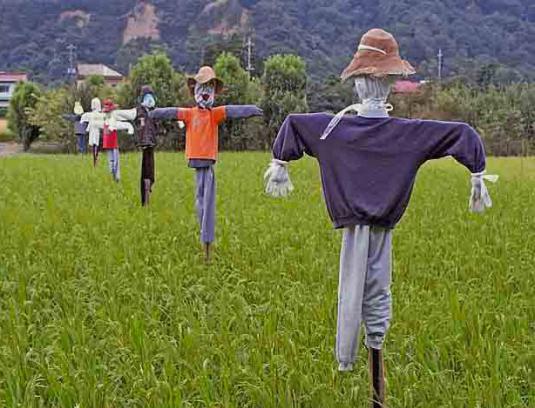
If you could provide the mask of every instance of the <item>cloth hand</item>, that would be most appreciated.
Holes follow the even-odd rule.
[[[273,197],[284,197],[294,190],[294,187],[289,177],[287,167],[288,163],[277,159],[273,159],[270,164],[264,176],[266,183],[265,193]]]
[[[471,195],[469,203],[469,208],[471,212],[480,213],[484,212],[486,208],[492,207],[492,201],[487,188],[484,181],[486,180],[495,183],[498,179],[498,175],[485,175],[483,171],[482,173],[473,173],[471,179],[472,188],[471,191]]]

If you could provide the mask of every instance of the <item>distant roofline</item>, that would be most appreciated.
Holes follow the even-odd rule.
[[[19,71],[0,71],[0,81],[8,82],[12,82],[27,81],[29,76],[29,74],[25,72]]]
[[[104,77],[106,79],[123,79],[124,75],[104,64],[99,63],[95,64],[81,63],[77,65],[78,78],[84,78],[95,75]]]

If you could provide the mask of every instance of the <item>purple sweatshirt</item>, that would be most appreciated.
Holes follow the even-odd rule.
[[[418,169],[428,160],[452,156],[472,173],[480,172],[485,169],[485,154],[482,142],[475,130],[465,123],[389,118],[368,118],[346,114],[326,140],[320,140],[320,136],[334,116],[324,113],[288,115],[273,145],[274,158],[285,161],[300,159],[304,153],[316,158],[319,162],[325,200],[329,214],[336,228],[358,225],[374,225],[386,228],[394,228],[404,214],[409,202]]]

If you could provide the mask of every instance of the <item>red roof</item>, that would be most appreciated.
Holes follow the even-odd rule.
[[[394,93],[402,93],[407,94],[420,92],[419,91],[422,84],[420,82],[416,82],[408,80],[399,80],[394,83],[394,85],[392,91]]]
[[[28,79],[28,74],[23,72],[8,72],[0,71],[0,81],[5,82],[16,82],[27,81]]]

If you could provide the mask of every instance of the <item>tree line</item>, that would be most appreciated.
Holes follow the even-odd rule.
[[[217,99],[218,104],[257,104],[263,108],[265,117],[248,121],[229,121],[222,126],[220,136],[221,148],[225,150],[265,150],[270,147],[284,118],[290,113],[314,111],[328,111],[335,112],[356,101],[350,85],[340,83],[339,78],[331,77],[321,83],[308,81],[305,61],[301,57],[289,54],[271,56],[264,63],[264,73],[258,77],[251,77],[234,54],[224,52],[215,59],[214,68],[225,84],[225,90]],[[89,111],[92,97],[111,98],[123,109],[136,106],[140,87],[146,83],[154,87],[158,100],[158,106],[192,106],[194,102],[186,86],[186,74],[175,70],[168,55],[160,50],[140,58],[132,69],[126,81],[115,88],[106,85],[102,77],[91,77],[82,86],[70,85],[46,89],[33,82],[22,83],[17,86],[7,114],[11,131],[16,134],[27,150],[36,138],[57,143],[67,152],[74,152],[76,143],[71,123],[63,119],[61,115],[72,112],[75,101],[81,101],[84,110]],[[532,151],[535,137],[535,84],[525,83],[499,86],[483,80],[475,84],[457,79],[447,83],[424,85],[418,93],[409,95],[393,94],[394,116],[464,121],[475,127],[485,140],[488,152],[495,155],[525,155]],[[185,141],[184,133],[175,122],[161,123],[159,134],[159,148],[163,150],[183,149]],[[120,148],[127,150],[135,147],[133,136],[122,135]]]

